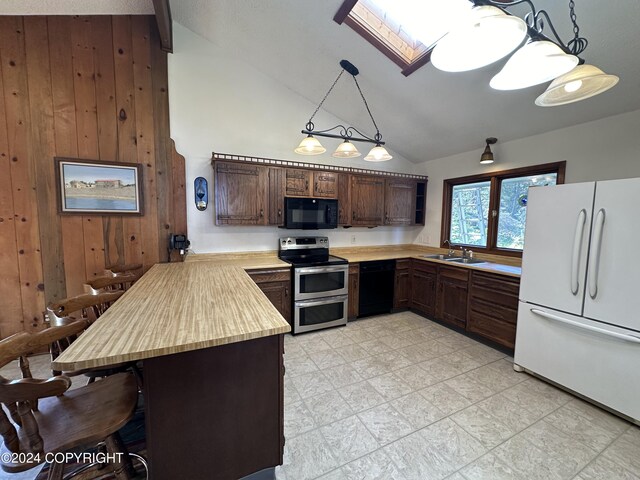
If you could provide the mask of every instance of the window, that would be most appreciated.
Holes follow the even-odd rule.
[[[481,175],[445,180],[441,246],[446,246],[447,239],[451,244],[465,246],[485,252],[512,255],[520,255],[524,245],[524,234],[526,218],[526,208],[529,188],[564,183],[565,161]]]

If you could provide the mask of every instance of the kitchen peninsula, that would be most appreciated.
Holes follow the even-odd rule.
[[[117,363],[143,360],[147,447],[151,478],[155,480],[180,478],[201,479],[239,478],[282,463],[283,445],[283,334],[290,331],[289,325],[241,267],[188,262],[179,264],[156,264],[53,363],[54,368],[64,370],[98,367]]]

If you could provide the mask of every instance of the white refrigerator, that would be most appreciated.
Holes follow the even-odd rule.
[[[640,238],[640,178],[531,188],[529,190],[515,352],[515,365],[565,387],[639,423],[640,419],[640,249],[636,246]]]

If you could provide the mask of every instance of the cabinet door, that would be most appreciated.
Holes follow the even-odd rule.
[[[410,301],[410,265],[411,261],[407,259],[403,259],[399,260],[396,260],[395,281],[394,292],[394,308],[398,309],[403,308],[408,308]]]
[[[313,190],[313,197],[332,198],[337,198],[338,194],[338,174],[334,172],[313,172],[314,181]]]
[[[437,275],[437,265],[417,260],[413,260],[411,269],[410,292],[410,303],[411,307],[429,316],[435,316]]]
[[[345,173],[338,173],[338,224],[344,226],[351,225],[351,188],[350,175]]]
[[[349,264],[349,275],[348,298],[348,319],[353,319],[357,318],[359,311],[359,264]]]
[[[284,169],[276,167],[269,167],[268,171],[269,177],[269,225],[284,225]]]
[[[591,244],[589,256],[584,309],[584,316],[593,319],[640,331],[640,296],[637,291],[640,280],[640,256],[633,246],[640,235],[640,220],[638,214],[638,205],[640,201],[640,178],[597,182],[593,214]]]
[[[311,196],[311,182],[312,172],[308,170],[286,168],[285,177],[285,195],[295,197],[307,197]]]
[[[385,225],[410,225],[415,223],[416,209],[416,181],[407,179],[397,178],[388,178],[385,183],[385,217],[384,221]]]
[[[456,268],[440,267],[438,274],[438,290],[436,304],[436,318],[445,322],[462,328],[466,328],[467,317],[468,277],[469,273],[466,269]]]
[[[268,218],[266,210],[268,205],[268,167],[258,165],[224,162],[216,162],[215,190],[216,196],[216,225],[266,225]]]
[[[290,286],[289,282],[266,282],[258,285],[265,295],[287,321],[291,323],[290,313],[291,311],[291,307]]]
[[[352,219],[351,224],[354,226],[377,226],[383,224],[384,201],[384,178],[369,176],[352,175],[351,180],[351,201]]]
[[[519,278],[473,271],[471,275],[469,291],[469,303],[467,323],[466,327],[467,331],[480,335],[512,350],[515,344],[519,285]]]

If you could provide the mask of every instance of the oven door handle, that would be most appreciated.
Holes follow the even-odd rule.
[[[348,299],[348,295],[339,295],[341,296],[325,297],[319,299],[315,299],[295,302],[294,305],[297,308],[302,308],[327,304],[344,302]]]
[[[312,274],[323,273],[342,272],[340,271],[348,272],[348,265],[339,265],[341,266],[329,267],[314,267],[296,268],[295,270],[296,274],[307,274],[311,273]]]

